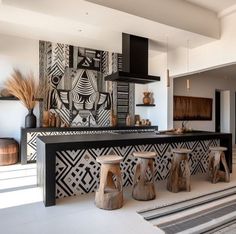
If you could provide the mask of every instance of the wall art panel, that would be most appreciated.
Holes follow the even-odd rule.
[[[87,126],[110,126],[110,121],[111,109],[118,115],[118,124],[125,125],[125,119],[128,114],[134,117],[134,86],[127,83],[121,84],[112,84],[104,80],[105,76],[111,73],[122,69],[122,55],[105,51],[96,50],[67,45],[63,44],[40,41],[39,49],[40,63],[40,85],[45,85],[49,86],[49,91],[44,97],[44,103],[40,105],[40,112],[42,117],[42,109],[49,109],[52,113],[57,113],[65,123],[72,127]]]

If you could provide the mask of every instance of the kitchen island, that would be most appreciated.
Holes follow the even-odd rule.
[[[123,186],[127,186],[132,185],[134,170],[136,163],[135,159],[132,155],[134,151],[145,150],[150,151],[154,151],[158,154],[155,160],[155,180],[162,180],[167,178],[169,171],[173,148],[180,148],[184,147],[193,150],[189,158],[191,169],[191,174],[202,173],[207,172],[208,162],[209,147],[222,145],[229,149],[225,152],[227,162],[231,172],[232,170],[232,134],[197,131],[183,134],[159,133],[154,131],[146,133],[109,133],[90,135],[56,136],[40,136],[37,140],[37,152],[38,156],[37,165],[37,175],[38,185],[42,189],[43,199],[45,206],[51,206],[56,204],[56,198],[60,198],[93,192],[98,188],[100,166],[96,161],[96,157],[107,154],[116,154],[123,157],[123,161],[121,165],[123,176]]]

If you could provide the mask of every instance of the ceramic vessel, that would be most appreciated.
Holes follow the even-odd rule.
[[[42,123],[42,127],[49,127],[49,123],[50,113],[48,110],[44,110],[43,113]]]
[[[25,118],[25,128],[35,128],[36,126],[36,117],[33,112],[33,109],[28,109],[28,113]]]
[[[150,93],[151,94],[150,92],[144,92],[143,95],[144,95],[143,100],[143,104],[148,105],[151,103]]]

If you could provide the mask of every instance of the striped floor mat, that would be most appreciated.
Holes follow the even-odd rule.
[[[143,216],[143,218],[164,231],[166,234],[185,233],[228,233],[226,234],[236,233],[236,186],[231,188],[212,193],[195,198],[180,202],[164,206],[140,211],[138,213]]]

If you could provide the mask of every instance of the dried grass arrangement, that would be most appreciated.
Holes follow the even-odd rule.
[[[39,90],[38,85],[35,80],[32,72],[26,75],[23,75],[18,69],[14,69],[14,70],[10,77],[5,83],[6,88],[9,92],[11,94],[19,99],[25,107],[29,110],[34,108],[36,104],[36,102],[35,97],[36,97]]]

